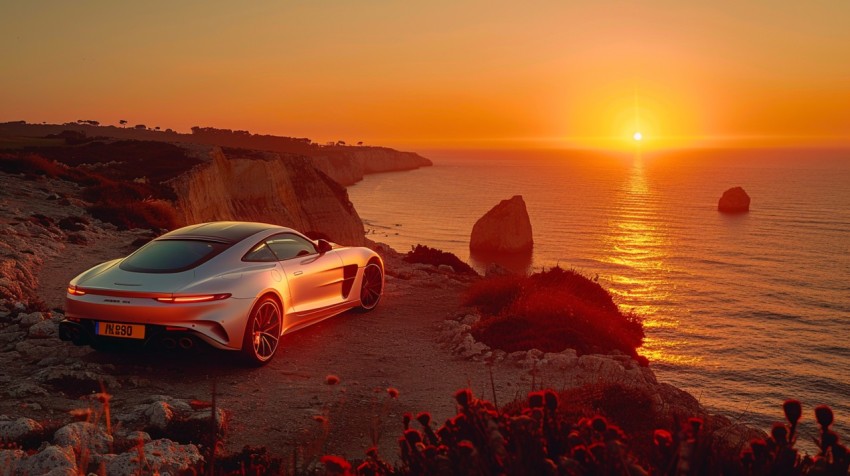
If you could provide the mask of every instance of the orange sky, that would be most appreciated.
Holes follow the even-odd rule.
[[[787,1],[722,2],[638,1],[536,1],[339,1],[195,2],[4,2],[0,9],[0,46],[3,68],[0,77],[0,121],[61,122],[83,118],[114,124],[120,119],[184,131],[195,125],[245,129],[257,132],[412,148],[455,147],[624,147],[638,128],[645,134],[644,146],[850,145],[850,2],[843,0],[811,2]]]

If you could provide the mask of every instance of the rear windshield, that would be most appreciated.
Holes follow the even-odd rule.
[[[172,273],[186,271],[202,264],[228,248],[229,244],[197,240],[156,240],[149,243],[121,262],[120,268],[127,271],[146,273]]]

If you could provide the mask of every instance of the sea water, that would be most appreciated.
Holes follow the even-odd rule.
[[[763,429],[783,419],[781,404],[787,398],[801,399],[805,407],[802,435],[810,443],[816,432],[812,409],[819,404],[831,405],[836,414],[836,431],[850,440],[850,220],[850,152],[838,150],[696,150],[659,153],[640,152],[612,153],[578,151],[433,151],[426,154],[436,165],[412,171],[370,175],[347,190],[371,237],[404,252],[419,243],[451,252],[481,268],[486,264],[469,257],[469,237],[474,222],[501,200],[522,194],[533,226],[534,250],[531,258],[505,264],[516,269],[537,270],[557,265],[577,270],[600,281],[622,308],[643,315],[647,337],[640,353],[648,357],[659,379],[689,391],[710,409]],[[741,185],[752,198],[750,213],[729,215],[717,212],[717,201],[724,190]]]

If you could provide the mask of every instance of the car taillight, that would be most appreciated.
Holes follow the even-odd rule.
[[[70,285],[69,283],[67,290],[68,294],[79,296],[85,295],[87,293],[76,285]]]
[[[231,294],[219,294],[203,295],[185,296],[163,297],[154,298],[158,301],[165,303],[195,303],[222,300],[231,297]]]

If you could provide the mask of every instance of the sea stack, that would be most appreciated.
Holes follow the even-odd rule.
[[[488,253],[517,253],[530,252],[533,247],[532,229],[525,202],[519,194],[507,200],[503,200],[490,210],[475,223],[472,230],[470,241],[470,248],[471,252]]]
[[[726,213],[743,213],[748,212],[751,199],[742,187],[734,187],[725,191],[718,202],[718,211]]]

